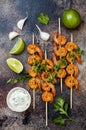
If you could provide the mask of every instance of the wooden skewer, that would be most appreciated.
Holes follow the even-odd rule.
[[[45,106],[46,104],[46,126],[48,126],[48,102],[46,102]],[[46,48],[45,49],[45,59],[47,59],[47,55]]]
[[[35,89],[33,89],[33,109],[35,109],[35,99],[36,101],[35,96]],[[34,32],[32,35],[32,44],[36,44],[34,42]],[[33,55],[34,55],[34,54],[33,53]]]
[[[73,100],[72,102],[73,96],[73,88],[71,86],[70,93],[70,107],[72,110],[72,104]],[[71,32],[71,42],[73,42],[73,34]],[[72,64],[72,63],[71,62],[71,64]],[[71,76],[72,76],[72,75],[71,74]]]
[[[58,18],[59,26],[59,35],[61,35],[61,22],[60,18]],[[63,78],[60,78],[60,83],[61,87],[60,85],[61,90],[61,94],[63,90],[62,79]],[[59,48],[61,47],[60,45]],[[60,58],[61,58],[61,57],[60,56]]]
[[[46,102],[46,126],[48,126],[48,102]]]
[[[58,18],[59,26],[59,35],[61,35],[61,22],[60,18]]]
[[[33,109],[35,109],[35,89],[33,89]]]
[[[32,38],[32,42],[34,45],[34,34],[33,32]]]

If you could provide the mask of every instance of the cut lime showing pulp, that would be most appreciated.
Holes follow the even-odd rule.
[[[19,54],[23,52],[25,47],[25,43],[23,39],[21,38],[18,39],[18,40],[10,51],[10,54]]]
[[[23,65],[22,64],[18,59],[14,58],[8,58],[7,60],[7,64],[11,70],[15,72],[16,73],[21,73],[23,69]]]

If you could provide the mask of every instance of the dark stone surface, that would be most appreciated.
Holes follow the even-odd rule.
[[[86,130],[86,44],[85,46],[86,38],[86,1],[84,0],[0,0],[0,130],[78,130]],[[13,112],[7,107],[6,102],[6,96],[9,90],[17,86],[25,87],[31,94],[32,96],[32,92],[33,91],[28,88],[27,82],[23,83],[19,83],[15,85],[7,85],[6,82],[10,77],[16,77],[17,75],[9,69],[6,63],[6,59],[10,57],[14,57],[19,59],[24,64],[24,68],[26,72],[28,70],[27,59],[28,55],[25,49],[24,53],[18,56],[13,56],[9,54],[10,49],[12,48],[18,38],[13,39],[15,40],[10,41],[8,37],[9,32],[14,31],[12,30],[18,31],[25,34],[26,35],[22,36],[26,43],[26,45],[31,42],[32,36],[31,36],[34,31],[35,35],[35,41],[40,40],[41,40],[41,43],[44,43],[40,38],[39,34],[34,24],[38,24],[41,28],[43,30],[50,33],[51,34],[51,38],[50,39],[46,44],[46,48],[48,53],[48,57],[51,58],[51,53],[53,50],[52,46],[53,42],[52,35],[53,37],[53,31],[58,30],[58,19],[61,15],[64,10],[69,8],[70,7],[71,7],[79,11],[82,19],[82,23],[81,26],[74,30],[72,30],[66,29],[62,24],[62,33],[66,35],[69,41],[71,31],[74,35],[74,41],[78,43],[81,48],[81,49],[85,50],[85,55],[82,57],[84,61],[82,65],[78,65],[79,67],[79,75],[78,77],[79,81],[80,91],[77,95],[75,91],[73,91],[73,108],[70,112],[71,116],[77,120],[77,123],[72,122],[68,121],[64,127],[58,127],[60,126],[54,124],[52,120],[56,116],[54,111],[53,110],[53,105],[49,103],[49,124],[47,128],[45,125],[45,104],[42,102],[41,97],[41,92],[37,91],[36,92],[36,108],[34,111],[32,108],[32,104],[27,112],[23,114],[24,113],[17,113]],[[37,17],[40,12],[48,13],[50,17],[50,21],[48,26],[46,26],[42,25],[37,22]],[[23,31],[18,30],[16,26],[17,21],[26,16],[26,13],[28,13],[28,19],[23,29]],[[69,90],[64,86],[64,90],[62,95],[69,103]],[[60,95],[59,84],[57,84],[57,95]],[[42,49],[44,48],[42,44],[41,45]]]

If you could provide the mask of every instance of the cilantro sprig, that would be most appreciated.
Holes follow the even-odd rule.
[[[58,124],[58,125],[62,126],[66,124],[66,120],[70,120],[76,122],[76,121],[69,116],[68,111],[68,104],[65,100],[65,99],[61,97],[57,97],[54,103],[54,110],[55,112],[59,112],[59,116],[58,117],[54,119],[54,123]]]
[[[40,13],[37,19],[39,23],[47,25],[48,24],[50,19],[48,14]]]

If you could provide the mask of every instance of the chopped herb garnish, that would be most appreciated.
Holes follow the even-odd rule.
[[[54,80],[57,74],[57,71],[52,72],[54,73],[49,74],[49,76],[45,79],[49,82],[54,83]]]
[[[38,17],[39,18],[37,18],[39,23],[47,25],[48,24],[50,19],[48,14],[40,13]]]
[[[7,80],[7,84],[11,84],[9,83],[15,84],[21,81],[23,82],[30,79],[31,77],[29,74],[25,73],[20,75],[18,76],[20,77],[15,78],[11,78]]]
[[[66,57],[62,57],[64,58],[60,58],[60,66],[63,65],[67,66],[68,62],[67,63]]]
[[[54,66],[54,69],[55,71],[59,70],[60,66],[61,65],[57,64]]]
[[[78,47],[79,48],[74,49],[74,53],[75,51],[78,55],[79,56],[84,55],[84,50],[82,50]]]

